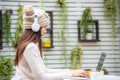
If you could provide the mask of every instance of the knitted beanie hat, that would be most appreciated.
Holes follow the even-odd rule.
[[[24,12],[23,19],[23,25],[25,29],[31,29],[32,25],[34,22],[35,11],[36,9],[35,9],[30,5],[26,5],[25,7],[24,5],[24,9],[23,14]],[[39,26],[42,27],[48,25],[50,24],[48,23],[50,23],[48,14],[43,10],[41,9],[37,9],[37,15],[38,14],[37,18]]]

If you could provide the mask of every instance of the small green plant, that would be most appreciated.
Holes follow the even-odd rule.
[[[103,71],[104,75],[108,75],[108,71],[104,68],[102,68],[101,71]]]
[[[89,30],[88,31],[89,28],[88,27],[90,24],[93,25],[92,21],[93,23],[93,21],[91,13],[91,9],[92,8],[88,7],[83,11],[82,18],[80,19],[79,26],[80,27],[81,27],[83,31],[82,32],[84,38],[85,38]]]
[[[11,80],[13,70],[12,65],[13,67],[12,60],[11,58],[6,58],[2,56],[0,56],[0,80]]]
[[[22,12],[23,8],[22,6],[18,6],[20,7],[15,11],[18,13],[18,17],[17,26],[19,27],[16,28],[15,35],[15,39],[13,40],[13,44],[15,47],[15,49],[20,39],[20,37],[23,32],[23,16]]]
[[[10,32],[11,28],[11,15],[13,14],[13,10],[11,9],[5,9],[5,11],[3,15],[3,19],[4,17],[3,22],[3,36],[5,39],[5,41],[9,47],[9,43],[11,42],[12,35],[11,37],[11,30]]]
[[[81,63],[82,57],[83,52],[81,47],[77,47],[73,49],[72,48],[71,55],[71,69],[80,69],[82,66],[82,61]]]

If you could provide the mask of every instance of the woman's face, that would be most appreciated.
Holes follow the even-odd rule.
[[[45,26],[41,28],[41,36],[43,36],[46,32],[46,27],[48,26]]]

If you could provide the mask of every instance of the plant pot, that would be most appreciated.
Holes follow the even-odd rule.
[[[86,40],[92,40],[92,33],[87,33],[86,38]]]

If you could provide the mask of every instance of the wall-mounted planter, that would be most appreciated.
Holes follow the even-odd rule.
[[[96,42],[101,40],[99,40],[99,21],[98,20],[93,20],[93,23],[92,24],[93,24],[93,26],[89,26],[92,31],[92,33],[89,33],[86,35],[86,37],[83,37],[83,34],[82,34],[82,28],[81,27],[79,27],[79,23],[80,21],[78,21],[78,40],[79,42]],[[92,29],[91,28],[92,27]],[[93,29],[93,30],[92,29]]]

